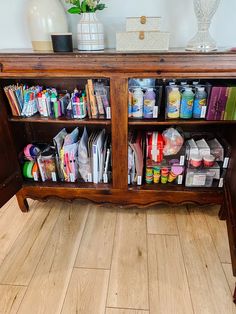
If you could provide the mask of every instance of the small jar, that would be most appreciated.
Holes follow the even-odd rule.
[[[200,167],[202,164],[202,156],[201,158],[200,154],[193,154],[191,157],[190,162],[191,166],[195,167],[196,168]]]
[[[207,167],[213,167],[215,162],[215,157],[212,155],[207,155],[203,157],[204,166]]]

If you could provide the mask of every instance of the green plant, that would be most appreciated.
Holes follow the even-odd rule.
[[[67,10],[69,12],[67,13],[76,14],[80,14],[84,13],[95,12],[98,10],[102,10],[105,8],[105,4],[100,3],[100,0],[81,0],[83,1],[77,0],[66,0],[66,2],[72,4],[72,7]]]

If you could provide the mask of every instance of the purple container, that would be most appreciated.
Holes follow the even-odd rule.
[[[206,120],[222,120],[223,118],[227,100],[228,96],[227,95],[227,87],[218,87],[214,86],[216,87],[212,87],[211,94],[209,102],[207,116],[206,115]]]

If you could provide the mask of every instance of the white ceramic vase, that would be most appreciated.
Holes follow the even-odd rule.
[[[28,0],[28,22],[30,34],[31,36],[32,46],[34,50],[52,50],[51,33],[63,33],[68,32],[68,26],[66,16],[64,9],[60,0]]]
[[[99,50],[103,50],[104,48],[104,29],[103,25],[98,19],[96,15],[96,13],[82,13],[80,21],[77,25],[78,50],[88,51]]]

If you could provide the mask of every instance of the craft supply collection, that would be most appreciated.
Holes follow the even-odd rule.
[[[92,131],[89,136],[85,126],[80,135],[80,131],[77,127],[69,134],[64,127],[53,139],[53,145],[41,143],[27,144],[20,155],[20,161],[24,178],[36,181],[69,182],[79,182],[108,183],[111,179],[111,149],[110,138],[105,129],[98,131]]]
[[[217,120],[236,120],[236,86],[213,86],[209,82],[191,81],[169,81],[165,82],[152,79],[129,79],[129,90],[128,113],[129,118],[144,119],[153,119],[164,116],[167,119],[194,119]]]
[[[79,89],[76,87],[72,93],[65,91],[61,91],[55,88],[39,86],[30,86],[23,84],[10,85],[5,87],[4,90],[9,102],[13,116],[31,117],[39,113],[41,117],[56,119],[61,117],[65,117],[69,119],[82,119],[87,117],[93,119],[100,117],[110,119],[111,115],[109,93],[109,87],[99,80],[94,81],[89,78],[83,90]]]
[[[129,184],[133,184],[142,185],[143,183],[150,184],[171,184],[184,185],[188,187],[223,187],[226,174],[230,159],[230,147],[224,139],[209,133],[203,133],[183,132],[180,128],[170,128],[160,132],[154,131],[150,132],[132,131],[129,135],[128,162],[128,178]]]
[[[165,130],[145,131],[134,131],[130,130],[128,142],[128,184],[176,184],[191,187],[223,187],[224,181],[230,158],[230,148],[224,139],[209,133],[194,133],[184,132],[179,128],[172,127]],[[110,134],[104,129],[95,131],[80,130],[77,128],[69,134],[64,127],[53,139],[53,144],[32,143],[26,146],[20,157],[24,178],[38,181],[48,181],[108,183],[112,181],[111,144]],[[213,86],[209,83],[197,81],[162,81],[151,79],[130,79],[128,86],[128,115],[130,119],[159,119],[161,108],[165,108],[164,119],[183,119],[232,120],[236,119],[236,86]],[[98,118],[111,119],[111,112],[109,90],[109,84],[105,84],[104,81],[88,79],[83,90],[76,87],[71,93],[67,91],[62,92],[53,87],[33,86],[19,84],[7,86],[4,89],[14,116],[30,117],[36,114],[49,119],[56,119],[63,117],[70,119]]]
[[[153,79],[129,79],[128,108],[128,114],[129,118],[144,119],[156,119],[165,116],[165,119],[195,119],[218,120],[236,120],[236,86],[213,86],[209,82],[191,81],[171,81],[165,82]],[[61,91],[53,87],[31,86],[20,84],[6,86],[4,90],[9,102],[13,116],[30,117],[39,113],[41,117],[56,119],[61,117],[65,117],[69,119],[81,119],[88,118],[93,119],[102,118],[111,119],[111,110],[109,92],[109,86],[101,80],[95,80],[89,79],[82,90],[75,87],[73,92]]]

